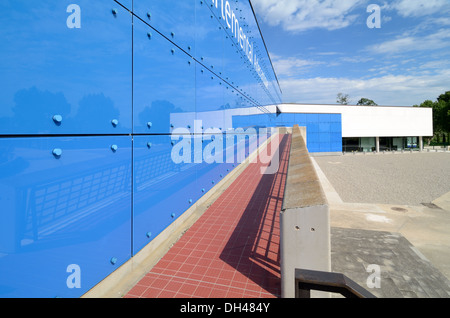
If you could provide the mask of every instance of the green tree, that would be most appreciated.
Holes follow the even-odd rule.
[[[450,140],[450,91],[445,92],[447,93],[442,94],[438,97],[436,101],[427,100],[419,105],[414,105],[414,107],[424,107],[433,109],[433,125],[435,134],[435,138],[439,141],[441,136],[444,144],[447,144]]]
[[[373,100],[365,98],[361,98],[358,102],[357,105],[364,106],[378,106],[378,104],[376,104]]]
[[[448,91],[445,93],[440,95],[437,100],[439,101],[443,101],[447,103],[449,103],[450,101],[450,91]]]
[[[348,94],[338,93],[337,96],[337,103],[344,105],[348,105],[349,103],[349,96]]]
[[[449,133],[450,135],[450,90],[445,93],[440,95],[437,100],[440,105],[440,112],[441,110],[440,117],[441,121],[440,122],[441,129],[445,132]]]

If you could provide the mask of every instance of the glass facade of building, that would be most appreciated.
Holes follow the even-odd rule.
[[[46,1],[5,0],[0,3],[0,8],[4,13],[0,19],[2,49],[0,53],[0,79],[2,88],[0,118],[0,297],[80,297],[131,258],[182,215],[236,167],[237,162],[173,161],[174,149],[188,135],[192,144],[213,138],[206,133],[193,130],[197,114],[219,109],[257,107],[264,115],[264,106],[281,103],[281,92],[249,1],[210,1],[190,0],[152,1],[146,0]],[[174,113],[185,118],[182,128],[170,121]],[[208,143],[200,143],[200,148],[192,151],[192,157],[205,150]],[[224,119],[216,117],[222,129],[226,130]]]
[[[379,151],[390,151],[419,150],[419,137],[379,137]],[[343,147],[342,145],[343,152],[377,152],[376,137],[354,137],[352,138],[343,138],[342,141]]]

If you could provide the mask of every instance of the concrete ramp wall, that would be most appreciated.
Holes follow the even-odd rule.
[[[292,143],[290,153],[287,178],[283,205],[280,217],[280,227],[281,233],[280,244],[281,276],[282,298],[295,298],[295,269],[305,269],[331,272],[330,222],[329,206],[306,145],[306,131],[297,125],[292,129]],[[328,293],[312,292],[312,297],[327,297]]]

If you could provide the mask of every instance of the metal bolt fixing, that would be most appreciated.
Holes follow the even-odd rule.
[[[61,157],[62,153],[62,149],[56,148],[52,150],[52,152],[54,156],[58,158]]]

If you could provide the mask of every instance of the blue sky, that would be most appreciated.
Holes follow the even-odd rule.
[[[374,100],[378,105],[397,106],[411,106],[422,102],[427,99],[434,100],[441,94],[450,90],[450,0],[398,0],[386,1],[364,0],[251,0],[283,92],[283,102],[336,104],[336,96],[339,92],[350,95],[350,104],[356,104],[360,98],[365,97]],[[367,12],[367,7],[372,4],[379,5],[381,16],[381,28],[368,28],[367,21],[373,12]]]

